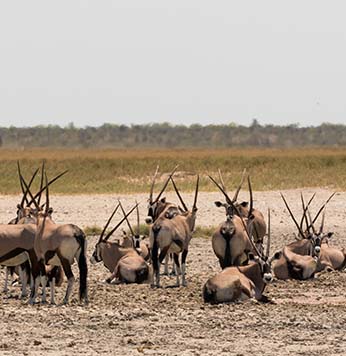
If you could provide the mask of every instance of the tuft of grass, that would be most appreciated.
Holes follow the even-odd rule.
[[[160,189],[169,172],[177,165],[179,166],[176,176],[176,182],[180,189],[186,191],[194,191],[196,172],[201,175],[200,190],[207,191],[215,191],[216,187],[209,181],[207,174],[217,177],[218,168],[222,170],[225,183],[229,191],[234,190],[239,183],[242,171],[246,167],[251,176],[254,190],[273,190],[308,187],[327,187],[331,189],[346,190],[346,148],[319,148],[282,149],[257,149],[253,148],[235,149],[164,149],[160,150],[140,149],[123,150],[117,149],[71,149],[44,149],[16,150],[0,149],[0,194],[19,194],[20,188],[17,173],[16,161],[20,159],[23,176],[28,180],[36,168],[45,160],[49,179],[68,168],[69,173],[52,186],[52,192],[61,194],[122,193],[131,193],[148,192],[155,169],[159,164],[162,175],[158,177],[156,191]],[[38,190],[39,178],[33,186],[33,191]],[[167,190],[172,190],[171,184]]]
[[[207,238],[207,239],[211,238],[216,229],[216,226],[206,226],[208,227],[202,226],[196,226],[195,230],[193,234],[193,238]]]

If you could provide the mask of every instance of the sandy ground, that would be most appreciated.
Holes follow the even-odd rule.
[[[220,269],[212,250],[210,240],[196,237],[192,242],[188,258],[187,273],[188,287],[170,288],[176,279],[164,277],[162,289],[152,289],[147,285],[107,285],[101,282],[109,275],[103,265],[89,266],[89,290],[90,304],[86,307],[77,304],[77,285],[70,306],[37,305],[33,307],[18,299],[19,287],[12,287],[10,295],[0,298],[1,329],[0,354],[7,355],[17,354],[32,355],[108,354],[119,355],[245,355],[255,353],[259,355],[344,355],[346,346],[346,274],[341,272],[323,274],[313,280],[302,282],[289,282],[275,281],[266,289],[266,293],[276,304],[263,305],[253,301],[243,303],[212,306],[203,304],[200,292],[205,281]],[[128,196],[105,195],[85,196],[52,196],[51,203],[55,210],[55,221],[60,222],[72,222],[81,226],[103,225],[115,204],[117,198],[121,198],[127,208],[137,199],[142,202],[141,216],[145,216],[146,195]],[[255,192],[255,206],[264,212],[268,206],[272,209],[272,252],[293,239],[294,227],[277,191],[261,193]],[[334,245],[346,247],[346,193],[338,193],[327,207],[326,229],[335,232]],[[214,207],[213,202],[221,198],[220,193],[201,193],[199,199],[199,212],[197,224],[205,226],[214,226],[224,219],[223,211]],[[0,220],[6,222],[12,218],[18,198],[14,196],[0,196]],[[294,211],[300,212],[299,189],[284,192]],[[313,211],[330,195],[331,191],[318,189]],[[66,283],[57,290],[56,301],[62,301]],[[97,237],[89,237],[88,258],[91,254]],[[310,196],[316,189],[304,189],[304,195]],[[192,194],[186,194],[186,201],[191,204],[193,198]],[[3,270],[0,270],[0,283],[3,279]],[[168,199],[173,199],[173,195],[168,195]],[[245,193],[239,197],[247,198]]]

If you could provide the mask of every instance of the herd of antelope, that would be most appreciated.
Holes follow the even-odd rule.
[[[215,206],[225,208],[225,221],[221,222],[212,236],[212,248],[220,263],[221,271],[205,282],[202,293],[204,301],[210,303],[241,301],[252,297],[265,303],[270,300],[263,294],[267,284],[273,280],[274,276],[279,279],[297,279],[302,280],[314,277],[317,272],[323,271],[342,270],[346,265],[346,251],[330,246],[329,241],[333,233],[324,233],[324,226],[326,206],[334,194],[323,204],[316,215],[312,217],[309,208],[315,196],[314,194],[307,203],[301,193],[302,217],[298,221],[281,193],[283,201],[298,231],[295,240],[270,256],[270,212],[268,208],[267,223],[263,214],[253,206],[253,196],[250,178],[248,175],[249,202],[238,202],[238,195],[246,177],[245,169],[241,181],[231,200],[219,170],[219,181],[209,176],[225,198],[224,202],[216,201]],[[174,175],[177,167],[170,173],[158,195],[154,199],[154,186],[160,170],[157,166],[150,189],[146,222],[149,226],[149,236],[141,236],[140,229],[139,204],[137,202],[127,213],[119,200],[104,227],[95,246],[90,262],[94,264],[101,262],[111,272],[105,283],[151,283],[151,287],[160,287],[160,265],[164,264],[165,274],[169,274],[168,265],[173,261],[171,274],[176,277],[176,286],[186,286],[186,261],[196,221],[199,184],[199,176],[196,177],[196,186],[191,209],[185,203],[174,180]],[[64,274],[67,279],[67,288],[62,304],[68,304],[75,280],[71,265],[76,261],[79,269],[79,300],[88,303],[87,282],[88,268],[86,254],[86,237],[82,229],[73,224],[56,224],[52,218],[53,210],[50,205],[49,193],[50,185],[64,175],[66,171],[49,181],[43,163],[42,168],[35,171],[29,182],[24,179],[18,162],[18,174],[23,196],[17,207],[17,216],[7,224],[0,225],[0,264],[6,268],[4,292],[7,292],[9,275],[18,274],[21,285],[21,298],[27,298],[27,285],[30,285],[29,305],[36,303],[39,288],[41,287],[41,302],[45,304],[47,297],[46,288],[48,283],[50,290],[50,303],[55,304],[54,289],[62,284]],[[163,195],[170,181],[171,182],[181,205],[168,202]],[[121,239],[112,242],[108,240],[125,221],[128,227]],[[32,194],[31,187],[40,170],[40,188],[36,194]],[[135,210],[137,217],[137,225],[134,229],[128,218]],[[111,228],[109,227],[117,211],[122,213],[122,218]],[[315,223],[322,213],[320,228],[316,228]],[[42,196],[46,198],[42,204]]]

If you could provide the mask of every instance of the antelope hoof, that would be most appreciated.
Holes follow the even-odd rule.
[[[187,282],[185,281],[183,281],[182,284],[183,287],[187,287]]]
[[[27,298],[28,295],[26,294],[21,294],[20,299],[24,299]]]
[[[68,305],[69,304],[68,300],[64,298],[64,301],[63,299],[62,305]]]

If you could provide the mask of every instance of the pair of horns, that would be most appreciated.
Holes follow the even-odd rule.
[[[231,199],[223,187],[223,183],[219,184],[214,178],[209,175],[210,176],[208,176],[223,194],[225,197],[227,203],[234,209],[238,216],[240,216],[239,209],[235,206],[236,200]],[[247,178],[248,183],[250,198],[250,206],[248,214],[248,219],[251,215],[253,210],[253,198],[252,187],[251,182],[249,174]],[[236,199],[237,199],[244,177],[245,170],[244,170],[241,184],[239,187],[239,191],[237,188],[237,191],[235,195]]]
[[[46,189],[46,202],[45,204],[46,210],[47,213],[49,209],[49,186],[61,177],[68,172],[67,170],[59,174],[51,180],[49,182],[45,170],[45,163],[43,160],[41,171],[40,191],[33,196],[30,190],[31,185],[39,170],[38,168],[34,173],[28,185],[21,173],[20,165],[18,160],[17,164],[18,166],[18,172],[20,181],[22,188],[23,194],[24,194],[22,199],[21,206],[23,206],[25,200],[27,202],[27,206],[30,206],[33,202],[38,210],[41,210],[40,204],[42,192]],[[31,200],[29,201],[27,198],[27,194],[29,194]],[[45,184],[43,187],[44,177],[45,179]],[[39,199],[36,201],[37,197]]]
[[[172,176],[170,176],[170,180],[171,180],[175,191],[186,213],[188,210],[188,209],[184,201],[183,200],[181,195],[174,181]],[[199,175],[197,175],[197,178],[195,191],[194,200],[193,204],[192,211],[195,211],[197,208],[197,200],[199,188]]]
[[[307,232],[309,233],[311,227],[313,230],[314,234],[318,234],[314,226],[315,221],[317,220],[321,212],[323,211],[322,220],[322,221],[319,234],[323,231],[325,218],[325,210],[326,206],[332,198],[336,193],[335,191],[326,201],[319,210],[314,219],[312,219],[310,213],[308,209],[311,203],[315,196],[315,194],[311,197],[307,205],[305,206],[303,195],[301,193],[301,197],[303,208],[303,215],[302,220],[305,219],[307,226]],[[304,231],[303,233],[302,226],[302,221],[300,225],[299,225],[292,212],[283,194],[281,193],[280,193],[283,200],[288,211],[302,238],[305,238]],[[309,216],[310,223],[308,220],[307,216]]]
[[[120,200],[115,208],[107,222],[101,234],[98,242],[100,243],[102,241],[107,241],[111,236],[128,217],[134,210],[138,207],[139,203],[135,203],[137,204],[127,213],[124,216],[118,224],[104,237],[106,230],[119,207],[122,209],[122,204],[121,206]]]
[[[155,182],[158,174],[159,168],[159,166],[157,166],[153,179],[150,190],[149,201],[150,204],[153,204],[158,201],[165,190],[171,178],[174,174],[178,167],[178,165],[177,165],[170,174],[165,183],[163,187],[157,197],[153,201],[153,194]]]
[[[245,177],[246,173],[246,167],[243,171],[241,181],[239,185],[236,190],[232,200],[233,204],[234,203],[237,201],[239,193],[244,182]],[[227,192],[222,176],[221,171],[222,170],[218,169],[219,179],[221,184],[220,185],[225,192],[227,193]]]

